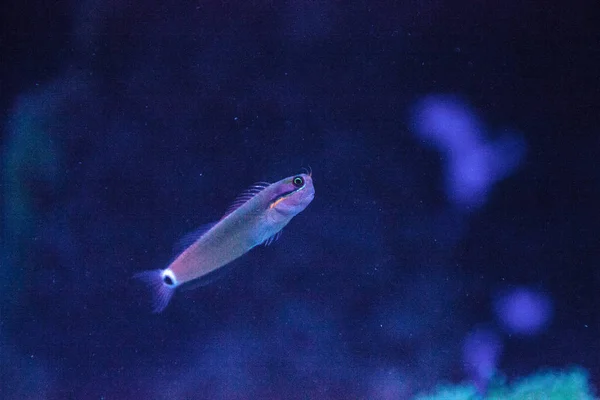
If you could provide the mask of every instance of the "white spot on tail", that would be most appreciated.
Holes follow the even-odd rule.
[[[158,313],[162,312],[165,309],[174,293],[175,289],[177,286],[177,280],[173,272],[167,269],[168,270],[153,270],[145,271],[135,274],[134,277],[147,285],[151,291],[153,312]]]

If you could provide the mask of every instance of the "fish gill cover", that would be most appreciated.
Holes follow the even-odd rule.
[[[600,146],[597,86],[600,58],[597,27],[590,18],[593,3],[536,5],[513,1],[499,3],[359,1],[107,1],[89,0],[77,3],[8,2],[2,14],[2,77],[0,319],[0,392],[5,399],[282,399],[408,399],[433,390],[440,382],[462,384],[468,393],[513,396],[520,382],[534,382],[548,390],[569,381],[588,399],[600,381],[600,338],[598,244],[600,177],[596,159]],[[317,195],[309,208],[287,225],[280,240],[234,262],[226,275],[196,291],[182,292],[161,315],[151,315],[131,275],[143,269],[164,269],[173,256],[172,244],[201,225],[219,219],[236,196],[254,182],[273,181],[312,168]],[[540,370],[570,368],[578,368],[519,380]]]

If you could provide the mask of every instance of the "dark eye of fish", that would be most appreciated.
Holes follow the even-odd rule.
[[[299,188],[303,186],[304,184],[304,180],[301,176],[297,176],[295,177],[294,177],[292,182],[295,187]]]
[[[174,283],[171,277],[167,276],[164,276],[163,279],[164,283],[168,285],[168,286],[172,286]]]

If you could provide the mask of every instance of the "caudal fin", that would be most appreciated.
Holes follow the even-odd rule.
[[[175,289],[175,285],[168,285],[163,276],[165,271],[158,269],[160,270],[150,270],[141,272],[134,275],[134,278],[139,280],[148,286],[152,297],[152,305],[154,313],[160,313],[165,309],[174,293]]]

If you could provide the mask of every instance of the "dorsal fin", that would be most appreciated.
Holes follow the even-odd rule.
[[[203,235],[205,233],[213,227],[217,222],[213,222],[201,226],[195,230],[188,233],[176,242],[174,246],[174,252],[176,257],[184,251]]]
[[[225,213],[222,218],[222,219],[226,217],[240,207],[249,200],[255,196],[267,187],[271,185],[270,183],[266,182],[257,182],[239,195],[230,206]]]

